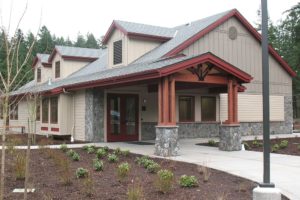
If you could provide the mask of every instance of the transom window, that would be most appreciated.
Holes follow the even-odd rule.
[[[38,68],[37,71],[37,82],[41,82],[41,68]]]
[[[122,63],[122,40],[120,40],[113,43],[113,63],[114,65]]]
[[[182,122],[193,122],[195,119],[194,108],[195,100],[194,96],[179,96],[179,121]]]
[[[201,99],[201,121],[216,121],[216,97],[210,96],[202,96]]]
[[[55,62],[55,78],[59,78],[60,76],[60,61],[56,61],[58,62]]]

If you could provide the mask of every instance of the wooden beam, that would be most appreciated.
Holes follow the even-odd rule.
[[[159,80],[158,87],[158,124],[161,124],[162,122],[162,80]]]
[[[162,95],[163,105],[161,106],[163,106],[162,110],[163,110],[162,116],[163,118],[162,122],[165,124],[169,123],[169,84],[168,77],[164,77],[163,80],[163,85],[162,90],[163,88]]]
[[[195,76],[191,74],[178,74],[180,73],[174,75],[174,77],[176,82],[183,82],[196,83],[213,84],[221,85],[225,85],[229,82],[228,81],[227,77],[221,76],[211,75],[207,75],[203,81],[200,81],[197,76]]]

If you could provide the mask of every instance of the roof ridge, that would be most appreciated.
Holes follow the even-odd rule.
[[[161,28],[169,29],[173,29],[173,27],[168,27],[156,25],[143,23],[129,21],[121,20],[113,20],[116,22],[122,22],[135,24],[140,25],[149,26]]]

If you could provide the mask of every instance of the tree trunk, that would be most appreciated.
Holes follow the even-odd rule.
[[[25,173],[24,194],[24,200],[27,200],[28,182],[29,178],[29,170],[30,158],[30,154],[31,138],[31,131],[32,133],[31,123],[32,123],[30,119],[28,119],[28,133],[27,142],[26,159]]]

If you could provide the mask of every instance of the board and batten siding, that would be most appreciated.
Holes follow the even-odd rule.
[[[74,113],[75,111],[75,117],[74,115],[75,122],[74,139],[84,141],[85,139],[85,90],[80,90],[74,94],[75,108]]]
[[[241,23],[235,18],[233,17],[228,20],[192,44],[181,52],[186,55],[197,55],[210,52],[221,58],[251,75],[254,79],[248,84],[243,84],[248,88],[244,93],[261,94],[262,92],[262,80],[261,45]],[[290,96],[292,93],[292,79],[290,76],[271,55],[269,58],[270,68],[270,94],[275,95],[281,95]],[[235,40],[231,40],[228,36],[228,31],[231,26],[237,27],[238,36]]]
[[[262,122],[263,117],[262,106],[262,95],[244,94],[239,94],[238,97],[238,121],[241,122]],[[270,121],[284,121],[284,97],[282,96],[270,96]],[[227,94],[220,94],[220,117],[221,121],[223,121],[227,120],[228,111],[228,107]]]

